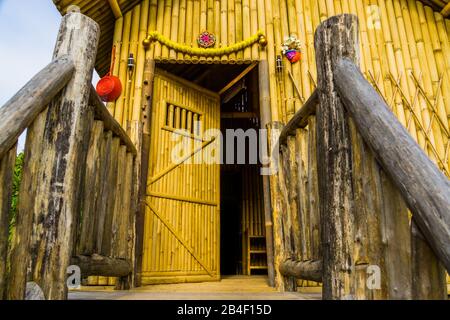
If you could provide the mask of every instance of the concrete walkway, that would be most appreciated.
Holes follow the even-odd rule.
[[[193,283],[173,284],[155,285],[138,288],[128,291],[113,291],[112,288],[98,288],[94,287],[88,288],[84,288],[79,291],[73,291],[69,293],[69,299],[74,300],[314,300],[321,299],[321,293],[305,293],[295,292],[281,293],[272,288],[267,285],[266,277],[262,276],[235,276],[223,278],[220,282]]]

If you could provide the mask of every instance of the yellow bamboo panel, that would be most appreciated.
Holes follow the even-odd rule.
[[[194,280],[202,273],[206,279],[219,279],[219,253],[214,248],[217,242],[218,233],[213,229],[218,223],[219,190],[217,186],[219,173],[219,168],[216,164],[191,163],[192,157],[187,161],[173,167],[172,151],[178,142],[173,139],[174,131],[164,130],[167,126],[180,130],[193,130],[194,113],[197,119],[201,118],[203,130],[213,129],[218,123],[219,96],[167,74],[158,73],[155,79],[154,90],[159,92],[153,101],[154,114],[152,123],[153,133],[149,169],[149,179],[147,203],[148,208],[146,216],[144,248],[143,283],[179,281],[178,273],[184,272],[186,281]],[[194,139],[184,137],[186,143],[192,146]],[[161,172],[167,172],[157,180],[152,180]],[[194,148],[188,147],[185,153],[194,152]],[[151,226],[156,224],[157,228]]]

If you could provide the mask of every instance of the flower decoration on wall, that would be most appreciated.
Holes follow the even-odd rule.
[[[291,36],[285,38],[284,42],[282,46],[282,52],[291,63],[295,63],[301,59],[301,42],[295,36],[291,35]]]
[[[197,41],[199,46],[204,48],[208,48],[213,47],[216,43],[216,39],[215,35],[207,31],[203,31],[199,36]]]

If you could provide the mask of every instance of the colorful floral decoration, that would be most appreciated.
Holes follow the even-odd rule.
[[[301,42],[295,36],[291,36],[286,38],[282,46],[282,52],[286,57],[292,64],[295,63],[301,59]]]
[[[200,34],[197,41],[199,46],[204,48],[208,48],[213,47],[216,43],[216,39],[215,35],[207,31],[204,31],[204,32]]]

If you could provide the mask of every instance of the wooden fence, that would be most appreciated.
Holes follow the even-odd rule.
[[[426,155],[392,113],[383,99],[365,79],[359,69],[358,22],[354,15],[339,15],[322,22],[315,35],[316,58],[318,74],[318,87],[304,106],[283,129],[279,139],[281,172],[273,183],[277,196],[273,205],[280,214],[274,216],[275,250],[275,265],[278,272],[277,285],[286,290],[296,290],[295,278],[323,282],[323,299],[446,299],[445,269],[450,272],[450,181]],[[272,122],[272,128],[280,125]]]
[[[112,117],[93,89],[91,82],[100,31],[98,25],[91,19],[77,12],[70,12],[63,18],[54,54],[54,60],[18,92],[0,111],[0,183],[2,187],[0,193],[0,299],[24,299],[28,282],[35,282],[42,290],[46,299],[67,299],[68,287],[66,283],[68,265],[80,266],[82,278],[95,275],[120,277],[117,287],[128,288],[133,284],[134,256],[134,223],[137,201],[135,159],[138,152],[129,137]],[[18,197],[18,205],[12,240],[8,240],[9,236],[12,178],[17,152],[17,139],[27,129],[23,170]]]

